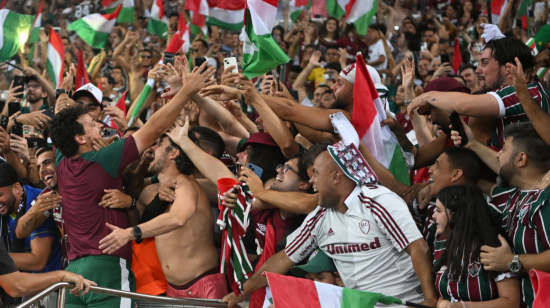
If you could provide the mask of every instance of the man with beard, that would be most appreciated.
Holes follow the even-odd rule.
[[[52,215],[61,233],[60,241],[62,250],[62,267],[65,268],[68,264],[68,237],[64,225],[62,215],[61,196],[59,196],[59,191],[57,183],[57,177],[55,167],[55,158],[53,149],[49,148],[42,148],[37,151],[36,156],[36,163],[40,179],[47,187],[41,193],[39,197],[35,200],[33,205],[19,220],[15,230],[17,238],[24,238],[29,236]]]
[[[396,195],[385,188],[374,184],[371,171],[364,160],[354,147],[342,145],[331,147],[316,158],[313,168],[313,176],[309,181],[318,192],[319,206],[305,218],[303,225],[288,237],[285,250],[273,255],[244,285],[244,293],[238,296],[231,294],[222,300],[228,303],[228,308],[243,300],[251,292],[268,284],[262,275],[264,271],[285,274],[297,263],[303,260],[315,249],[319,248],[333,259],[346,287],[364,291],[379,292],[411,302],[424,300],[424,305],[435,306],[437,299],[431,274],[431,257],[429,249],[417,228],[403,201]],[[360,172],[352,167],[346,168],[344,162],[362,161]],[[360,173],[368,175],[361,179],[353,175]],[[399,270],[394,267],[398,264]]]
[[[218,254],[213,241],[213,226],[214,220],[208,197],[197,181],[190,176],[194,170],[193,164],[179,146],[168,137],[164,134],[152,148],[154,152],[154,159],[151,163],[148,172],[159,176],[168,182],[176,182],[175,198],[172,203],[159,201],[159,183],[148,186],[142,191],[137,206],[143,214],[142,223],[138,225],[142,233],[141,238],[155,237],[157,253],[168,284],[166,295],[170,297],[179,297],[221,299],[226,293],[225,277],[219,273]],[[107,254],[114,252],[134,239],[133,228],[121,229],[111,225],[112,233],[100,241],[100,248]],[[182,270],[182,261],[185,261],[185,270]],[[179,130],[170,136],[178,136]]]
[[[479,185],[486,194],[491,196],[499,209],[490,208],[497,215],[493,215],[496,224],[502,227],[507,239],[499,235],[502,246],[498,247],[481,246],[481,262],[488,271],[509,271],[513,273],[521,274],[522,286],[522,302],[529,307],[533,307],[534,293],[534,288],[529,277],[529,271],[533,269],[550,272],[550,188],[540,189],[542,181],[550,167],[550,146],[544,142],[536,132],[531,123],[516,123],[508,125],[503,133],[505,140],[503,148],[497,154],[500,170],[496,184],[480,180]]]
[[[480,90],[489,91],[486,95],[472,95],[457,93],[447,93],[431,92],[416,97],[408,107],[407,113],[412,117],[412,111],[429,105],[434,106],[448,113],[455,111],[464,116],[483,117],[481,116],[495,117],[491,135],[490,145],[500,149],[504,141],[503,131],[506,126],[512,123],[529,121],[518,98],[512,85],[513,81],[507,68],[516,64],[515,59],[518,59],[525,70],[534,67],[535,63],[532,50],[520,41],[513,38],[503,38],[489,41],[486,45],[481,56],[480,64],[476,72],[478,76],[478,85]],[[544,112],[549,113],[550,92],[539,83],[528,83],[528,90],[530,94]]]
[[[27,107],[21,107],[21,114],[25,114],[46,109],[49,107],[48,100],[49,102],[49,98],[48,94],[55,94],[55,92],[50,93],[48,90],[52,90],[50,84],[49,86],[49,81],[41,80],[41,78],[45,78],[38,74],[36,75],[29,75],[33,73],[32,71],[37,72],[31,68],[24,71],[29,74],[25,79],[25,84],[26,96],[29,106]]]

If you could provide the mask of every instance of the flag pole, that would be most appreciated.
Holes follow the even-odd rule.
[[[491,1],[489,0],[487,0],[487,6],[488,20],[489,24],[492,24],[492,20],[491,5]]]
[[[435,308],[433,307],[419,304],[406,301],[403,305],[402,303],[401,305],[417,308]]]

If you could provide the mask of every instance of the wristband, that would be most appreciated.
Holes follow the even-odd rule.
[[[134,209],[136,207],[137,199],[135,198],[132,199],[132,205],[131,203],[130,209]]]
[[[17,117],[18,118],[20,114],[19,114],[15,116],[13,120],[15,125],[20,126],[21,124],[17,121]]]
[[[149,179],[151,179],[151,183],[154,184],[160,183],[159,182],[158,175],[154,175]]]

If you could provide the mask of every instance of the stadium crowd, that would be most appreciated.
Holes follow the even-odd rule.
[[[4,10],[42,17],[38,41],[24,46],[9,62],[0,65],[1,112],[0,126],[0,307],[13,307],[59,280],[76,283],[67,299],[67,307],[133,307],[134,300],[87,292],[91,285],[160,296],[224,300],[231,307],[240,303],[263,308],[267,271],[390,296],[431,307],[533,307],[535,289],[528,274],[532,270],[550,273],[550,79],[550,27],[547,1],[507,0],[487,15],[487,0],[376,0],[377,8],[368,30],[331,15],[330,0],[314,0],[300,17],[291,16],[289,1],[278,1],[278,21],[271,34],[276,46],[291,60],[250,79],[242,73],[247,50],[240,32],[207,21],[204,29],[190,35],[188,44],[170,62],[164,53],[183,23],[193,20],[184,0],[133,0],[134,22],[115,24],[102,49],[89,45],[70,25],[91,14],[107,12],[101,1],[77,0],[3,0]],[[52,32],[58,33],[65,51],[63,76],[56,84],[48,58]],[[159,2],[169,25],[166,35],[153,34],[148,25]],[[226,221],[240,209],[246,223],[235,241],[240,226]],[[252,268],[243,280],[238,270]],[[232,184],[223,192],[220,179]],[[229,241],[240,247],[233,249],[228,257]],[[54,294],[41,302],[51,306]]]

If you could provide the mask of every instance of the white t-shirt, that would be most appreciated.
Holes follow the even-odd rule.
[[[375,44],[370,45],[368,48],[368,62],[371,63],[378,60],[381,56],[385,56],[386,58],[384,62],[380,64],[373,66],[376,70],[381,70],[386,68],[388,60],[386,54],[382,40],[378,40]]]
[[[411,243],[422,237],[404,201],[398,196],[383,186],[371,185],[363,185],[355,188],[345,201],[349,211],[343,214],[333,209],[318,207],[308,215],[301,226],[287,238],[286,253],[292,262],[297,263],[308,257],[310,253],[319,248],[333,259],[346,287],[363,291],[376,292],[413,302],[419,302],[423,300],[422,288],[413,268],[411,257],[403,250]],[[398,305],[383,307],[398,307]]]

